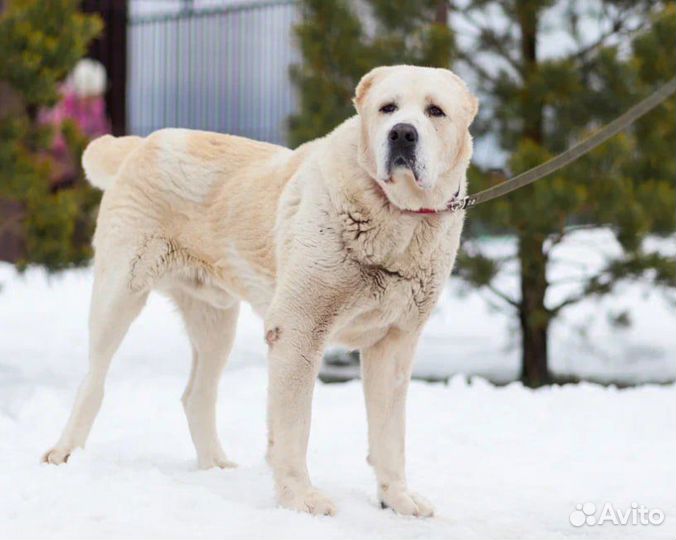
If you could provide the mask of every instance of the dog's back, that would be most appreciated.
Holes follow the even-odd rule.
[[[93,186],[106,191],[124,170],[127,162],[132,160],[134,172],[128,180],[142,182],[159,182],[158,186],[164,191],[200,203],[219,184],[238,174],[259,166],[278,154],[283,155],[290,153],[288,149],[275,145],[236,136],[187,129],[169,128],[157,131],[145,138],[134,136],[116,137],[105,135],[91,142],[83,153],[82,162],[87,177]],[[137,168],[142,165],[142,172]]]

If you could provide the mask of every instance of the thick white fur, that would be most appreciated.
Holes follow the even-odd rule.
[[[459,78],[447,70],[404,66],[374,69],[361,80],[354,97],[358,115],[344,122],[327,136],[292,150],[233,136],[176,129],[161,130],[144,139],[103,137],[89,145],[82,162],[93,185],[105,188],[94,241],[96,251],[90,321],[90,365],[61,438],[43,459],[56,464],[65,462],[75,447],[83,447],[101,403],[105,378],[113,354],[152,288],[166,293],[178,304],[193,347],[193,369],[182,400],[201,467],[232,467],[217,439],[215,413],[218,381],[233,341],[239,301],[246,300],[264,317],[269,354],[269,460],[279,501],[285,507],[317,514],[334,514],[334,504],[311,485],[306,464],[313,387],[325,346],[333,342],[360,349],[369,429],[369,462],[376,472],[379,500],[400,514],[427,516],[434,512],[428,502],[408,489],[404,469],[405,398],[417,339],[453,266],[464,218],[463,213],[436,215],[410,213],[405,210],[443,207],[458,189],[463,196],[472,146],[468,128],[477,110],[476,101]],[[396,170],[391,179],[384,176],[384,144],[391,125],[401,121],[413,123],[420,134],[418,157],[424,174],[417,184],[408,170]],[[434,119],[424,112],[431,102],[442,108],[448,116]],[[396,100],[399,110],[393,117],[379,112],[381,105]]]

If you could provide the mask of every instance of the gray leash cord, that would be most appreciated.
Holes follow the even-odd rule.
[[[591,135],[557,156],[500,184],[453,201],[449,205],[448,209],[452,211],[469,208],[505,195],[532,183],[560,169],[586,154],[624,129],[659,105],[676,92],[676,78],[673,78],[652,94]]]

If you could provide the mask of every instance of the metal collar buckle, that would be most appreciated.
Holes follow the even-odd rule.
[[[468,196],[463,197],[458,199],[454,199],[450,201],[447,208],[450,212],[454,212],[465,209],[472,206],[476,203],[476,198]]]

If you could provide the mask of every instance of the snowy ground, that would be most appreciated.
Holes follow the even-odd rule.
[[[0,538],[168,537],[283,538],[675,538],[676,532],[676,405],[674,384],[620,390],[587,384],[530,391],[517,384],[497,388],[476,377],[469,383],[457,376],[448,385],[414,382],[409,399],[408,467],[411,486],[435,502],[438,516],[429,520],[404,519],[377,508],[373,475],[365,462],[366,430],[360,384],[317,385],[309,461],[315,483],[336,499],[339,514],[334,518],[313,518],[275,508],[270,474],[264,462],[266,377],[261,325],[248,309],[243,310],[237,342],[221,386],[219,430],[227,452],[241,467],[231,471],[196,471],[186,423],[178,400],[188,376],[189,350],[177,316],[165,300],[155,296],[133,327],[114,361],[104,405],[85,452],[77,452],[65,467],[41,465],[38,458],[57,438],[86,365],[86,322],[91,275],[86,269],[49,278],[36,269],[18,277],[10,267],[0,265],[0,432]],[[569,313],[553,333],[554,365],[559,372],[597,375],[609,378],[673,380],[676,345],[673,308],[652,292],[632,285],[600,303],[586,302]],[[457,297],[461,284],[451,284],[429,326],[419,352],[418,373],[478,373],[505,381],[516,374],[517,359],[506,317],[492,310],[476,292]],[[568,520],[577,503],[611,504],[623,513],[633,502],[663,511],[667,517],[662,525],[602,525],[573,527]],[[620,332],[612,329],[599,312],[631,305],[635,326]]]

